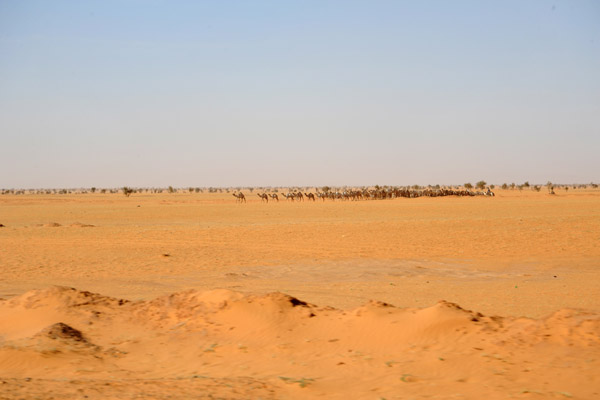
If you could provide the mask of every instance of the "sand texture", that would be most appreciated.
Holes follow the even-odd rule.
[[[544,192],[500,190],[495,198],[427,198],[372,201],[284,202],[264,204],[248,194],[248,204],[237,204],[231,194],[105,194],[0,196],[0,312],[0,399],[218,398],[229,399],[413,399],[600,398],[600,191],[577,189],[552,196]]]

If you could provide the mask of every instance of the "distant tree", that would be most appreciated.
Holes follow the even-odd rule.
[[[486,182],[482,180],[476,183],[476,187],[479,189],[484,189],[486,185]]]
[[[474,186],[470,183],[465,183],[464,186],[466,189],[472,189],[473,187]]]
[[[135,191],[131,188],[127,187],[123,187],[122,189],[123,193],[126,197],[128,197]]]
[[[175,189],[171,186],[168,187],[168,192],[170,193],[174,193],[175,191]]]
[[[592,182],[592,183],[589,184],[593,187],[591,188],[598,188],[598,184],[596,184]]]
[[[493,184],[491,185],[490,186],[491,189],[495,189],[495,185]]]
[[[324,186],[322,188],[321,186],[321,190],[325,193],[327,193],[332,189],[328,186]]]
[[[516,186],[516,185],[514,182],[510,184],[510,188],[514,190],[514,189]]]
[[[96,187],[93,187],[89,190],[93,193],[97,192],[96,191]]]
[[[530,185],[528,181],[527,181],[525,182],[524,182],[523,186],[526,187],[530,187]]]
[[[509,188],[508,187],[507,183],[503,183],[505,184],[502,184],[501,188],[505,190]]]
[[[194,189],[193,187],[189,187],[188,189],[189,193],[191,193],[195,190]]]
[[[569,187],[567,186],[565,186],[564,189],[567,193],[569,189]]]

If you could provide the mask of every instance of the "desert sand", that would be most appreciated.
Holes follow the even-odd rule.
[[[0,399],[33,398],[157,398],[296,399],[317,398],[388,399],[428,398],[451,399],[561,398],[600,399],[600,190],[578,189],[551,194],[526,190],[498,190],[495,197],[445,197],[370,201],[284,202],[261,203],[259,198],[246,192],[248,204],[238,204],[230,193],[132,194],[4,195],[0,198],[0,311]]]

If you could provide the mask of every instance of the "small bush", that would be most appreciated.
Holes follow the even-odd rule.
[[[508,189],[508,184],[504,183],[505,184],[502,184],[501,188],[505,190]]]
[[[486,185],[486,182],[482,180],[476,183],[476,187],[479,189],[484,189]]]
[[[472,189],[473,187],[474,186],[470,183],[465,183],[464,186],[466,189]]]

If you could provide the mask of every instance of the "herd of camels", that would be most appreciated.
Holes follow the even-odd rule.
[[[461,190],[445,189],[431,189],[417,190],[406,188],[369,189],[355,190],[349,190],[332,192],[332,191],[312,193],[304,193],[300,191],[279,194],[256,193],[262,202],[269,202],[269,197],[273,201],[279,202],[280,196],[287,201],[315,201],[319,199],[323,201],[328,200],[377,200],[398,198],[402,197],[406,198],[429,197],[458,196],[495,196],[488,186],[487,191],[472,191],[465,189]],[[241,191],[233,194],[237,202],[246,202],[246,197]]]

